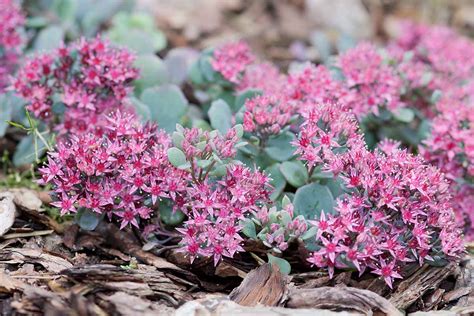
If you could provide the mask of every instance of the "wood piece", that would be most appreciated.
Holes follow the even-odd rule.
[[[434,267],[425,265],[411,276],[400,283],[394,293],[390,296],[389,301],[398,308],[405,309],[422,297],[428,290],[433,290],[437,289],[440,283],[449,276],[453,275],[457,269],[458,264],[453,262],[443,267]]]
[[[161,270],[169,270],[177,273],[195,281],[197,280],[196,276],[190,272],[182,269],[163,258],[158,257],[151,253],[143,251],[139,243],[130,233],[120,230],[113,224],[104,222],[96,228],[96,232],[102,235],[106,239],[107,243],[132,256],[145,263],[153,266]]]
[[[67,260],[61,257],[48,253],[41,249],[23,248],[6,248],[1,250],[0,251],[0,260],[13,260],[14,262],[21,263],[25,262],[34,263],[38,264],[42,266],[47,270],[51,272],[58,273],[61,271],[72,267],[72,264]]]
[[[95,265],[89,265],[62,270],[61,274],[65,275],[76,281],[93,285],[97,288],[103,288],[111,290],[127,292],[127,293],[142,296],[154,295],[162,298],[167,301],[172,305],[177,305],[190,297],[186,292],[190,285],[179,283],[179,280],[168,278],[166,274],[155,269],[156,268],[148,269],[144,266],[137,269],[126,269],[110,265],[99,264]]]
[[[323,287],[312,289],[297,289],[290,291],[288,301],[286,306],[292,308],[314,308],[361,313],[365,315],[384,315],[397,316],[402,314],[394,305],[384,298],[370,291],[348,287]]]
[[[266,263],[258,268],[250,271],[239,287],[233,290],[230,294],[230,299],[243,306],[254,306],[258,304],[266,306],[279,306],[284,299],[285,299],[288,292],[288,286],[289,278],[280,273],[277,267]]]

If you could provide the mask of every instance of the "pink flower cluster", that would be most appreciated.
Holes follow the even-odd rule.
[[[188,215],[188,219],[184,223],[184,227],[177,230],[183,234],[182,249],[193,260],[198,256],[212,256],[216,264],[223,256],[232,258],[235,253],[243,250],[240,245],[243,240],[239,233],[242,228],[239,223],[248,214],[257,210],[260,205],[269,201],[270,190],[268,177],[259,171],[253,171],[242,165],[232,162],[225,164],[224,161],[234,158],[236,154],[235,146],[239,138],[235,127],[223,136],[216,133],[211,133],[197,129],[183,129],[182,134],[181,147],[190,165],[187,180],[186,192],[180,204],[183,212]]]
[[[402,88],[402,81],[393,68],[384,63],[382,57],[376,50],[374,45],[367,43],[363,43],[349,50],[339,58],[339,65],[345,78],[344,82],[346,86],[351,92],[345,101],[357,116],[365,115],[372,112],[377,115],[379,107],[384,107],[392,111],[404,105],[400,102],[400,96]]]
[[[358,132],[358,126],[354,117],[347,108],[335,103],[323,103],[319,105],[313,105],[313,108],[302,114],[304,121],[301,126],[299,137],[293,144],[296,148],[295,154],[302,160],[306,162],[311,174],[315,167],[320,165],[324,165],[328,171],[338,174],[343,167],[342,162],[344,157],[352,152],[358,152],[365,148],[365,144],[362,139],[362,137]]]
[[[63,104],[67,107],[62,121],[58,128],[60,134],[67,133],[82,134],[93,130],[98,136],[102,133],[107,121],[102,115],[118,109],[123,110],[125,100],[131,89],[131,82],[138,77],[138,71],[132,65],[134,56],[126,50],[113,47],[98,37],[90,40],[83,39],[66,47],[62,47],[52,52],[41,54],[27,61],[19,72],[13,83],[13,87],[17,93],[28,101],[27,107],[36,117],[49,121],[53,120],[53,104],[58,103]]]
[[[276,94],[267,94],[249,99],[245,102],[245,110],[243,118],[243,123],[245,131],[254,133],[255,134],[262,139],[266,139],[271,135],[278,135],[282,129],[289,125],[292,117],[295,111],[294,105],[286,99],[284,95],[280,95]]]
[[[242,41],[225,44],[215,50],[211,62],[213,69],[218,72],[227,80],[233,83],[238,84],[241,78],[243,72],[247,66],[253,62],[254,58],[253,54],[250,51],[248,44]]]
[[[236,89],[239,93],[249,89],[256,89],[260,90],[265,93],[280,93],[286,89],[287,81],[286,76],[281,73],[277,67],[270,63],[267,62],[257,63],[252,64],[245,68],[243,75]]]
[[[424,112],[432,120],[430,137],[420,146],[419,151],[427,161],[441,169],[449,180],[449,186],[453,199],[453,206],[459,221],[468,223],[468,239],[474,238],[474,190],[473,183],[474,171],[473,167],[474,159],[474,118],[473,114],[474,104],[474,61],[469,57],[474,49],[474,43],[470,40],[458,35],[449,28],[437,26],[433,27],[405,22],[401,37],[391,44],[390,49],[400,62],[400,70],[406,78],[409,85],[408,96],[416,99],[414,105]],[[440,90],[441,97],[434,105],[430,97],[435,90]],[[407,54],[412,56],[406,59]]]
[[[456,212],[459,223],[464,225],[466,229],[468,239],[472,240],[474,237],[474,130],[474,107],[465,105],[457,105],[454,100],[449,100],[450,110],[444,111],[433,119],[430,137],[420,147],[420,153],[427,161],[441,169],[446,175],[449,181],[449,187],[453,200],[453,207]]]
[[[400,69],[401,73],[408,79],[411,89],[414,89],[426,87],[431,90],[439,89],[443,91],[453,85],[457,85],[466,80],[471,80],[474,70],[474,61],[469,57],[474,48],[474,43],[470,40],[457,34],[454,30],[441,26],[430,26],[409,22],[402,24],[401,36],[389,46],[390,52],[401,62]],[[405,58],[407,51],[412,55],[410,58]]]
[[[226,168],[226,175],[217,181],[205,180],[201,183],[194,183],[187,188],[187,201],[185,205],[188,209],[187,212],[189,219],[184,222],[184,228],[176,229],[183,233],[183,250],[193,259],[198,256],[213,256],[215,265],[223,256],[232,257],[237,252],[243,251],[241,244],[243,240],[239,233],[242,229],[240,222],[249,212],[257,210],[260,203],[268,202],[269,191],[268,178],[263,173],[253,171],[242,165],[231,165]]]
[[[25,17],[21,10],[19,2],[15,0],[0,0],[0,81],[0,93],[7,87],[9,81],[9,77],[17,66],[22,47],[24,43],[24,39],[21,33],[21,29],[25,22]]]
[[[98,137],[92,133],[71,136],[67,141],[59,143],[55,152],[49,153],[47,166],[39,169],[42,175],[41,184],[53,184],[56,201],[51,204],[61,209],[61,214],[74,213],[79,208],[85,208],[97,213],[120,218],[122,228],[129,224],[138,227],[139,221],[148,219],[156,208],[158,200],[165,198],[174,198],[185,188],[185,172],[173,167],[168,161],[166,151],[170,144],[170,138],[166,133],[157,130],[156,126],[148,125],[142,126],[135,117],[129,114],[123,114],[119,112],[107,117],[108,125],[102,137]]]
[[[363,145],[355,130],[356,124],[344,119],[327,117],[328,110],[323,106],[321,111],[312,111],[306,116],[298,142],[296,151],[310,168],[320,166],[343,180],[348,193],[338,198],[335,216],[322,212],[320,218],[312,223],[318,228],[316,242],[320,248],[312,254],[308,261],[321,268],[328,268],[332,276],[334,268],[355,267],[361,274],[368,268],[374,273],[382,276],[390,287],[394,278],[401,278],[402,267],[407,263],[417,261],[421,264],[426,260],[434,260],[459,256],[463,250],[461,233],[454,219],[447,182],[441,172],[433,166],[427,166],[421,158],[397,149],[393,143],[386,143],[382,146],[387,152],[369,152]],[[343,138],[348,140],[345,146],[339,142],[341,132],[333,133],[339,129],[347,128]]]
[[[288,80],[290,87],[290,94],[293,99],[310,103],[335,102],[346,104],[359,119],[370,113],[378,114],[379,107],[384,107],[392,111],[404,105],[400,99],[402,87],[402,81],[396,72],[394,68],[384,63],[382,56],[377,52],[375,46],[367,43],[362,43],[339,57],[337,65],[343,76],[343,80],[336,80],[327,67],[321,65],[317,66],[309,64],[300,71],[291,75]]]

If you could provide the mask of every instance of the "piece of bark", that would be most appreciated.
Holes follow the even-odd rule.
[[[115,314],[125,316],[133,316],[137,315],[148,316],[172,315],[174,309],[162,304],[158,304],[146,299],[135,296],[122,292],[117,292],[112,295],[108,296],[101,296],[102,299],[110,303],[110,309],[114,311]]]
[[[115,247],[125,253],[127,253],[141,261],[149,265],[151,265],[161,270],[169,270],[180,274],[193,281],[197,281],[197,277],[190,272],[182,269],[166,260],[151,253],[142,250],[141,246],[139,243],[130,233],[120,230],[113,224],[105,222],[98,226],[95,231],[103,236],[110,245]]]
[[[460,272],[456,280],[455,290],[461,288],[467,287],[473,289],[474,287],[474,255],[468,255],[466,260],[461,263],[461,267]],[[456,305],[456,306],[460,307],[465,306],[474,305],[474,291],[470,291],[472,292],[468,295],[460,297]]]
[[[23,248],[6,248],[1,250],[0,251],[0,259],[5,261],[9,260],[13,260],[14,262],[21,263],[25,262],[34,263],[38,264],[42,266],[47,270],[54,273],[58,273],[65,269],[71,268],[73,265],[67,260],[61,257],[48,253],[41,249]]]
[[[405,309],[422,297],[428,290],[435,290],[442,281],[448,277],[454,274],[459,264],[453,262],[443,267],[434,267],[425,265],[411,276],[400,283],[394,293],[390,296],[389,301],[399,309]]]
[[[323,287],[312,289],[297,289],[290,291],[288,301],[286,306],[290,308],[312,308],[361,313],[367,315],[384,315],[397,316],[402,314],[394,305],[384,298],[370,291],[348,287]]]
[[[434,291],[425,299],[423,299],[423,303],[424,305],[423,310],[428,311],[434,309],[441,303],[443,299],[443,294],[445,293],[445,289],[439,288]]]
[[[267,263],[251,271],[248,274],[242,282],[240,286],[233,290],[229,295],[230,299],[243,306],[254,306],[258,304],[266,306],[278,306],[287,298],[289,278],[281,273],[276,266],[275,267]]]
[[[460,299],[461,297],[469,295],[472,291],[473,289],[470,287],[461,287],[463,288],[458,288],[454,290],[444,293],[443,297],[443,301],[447,303],[451,302],[452,301]]]
[[[142,296],[154,295],[162,298],[167,301],[172,305],[175,305],[190,298],[186,291],[190,288],[190,284],[180,284],[178,279],[169,279],[166,274],[153,268],[139,265],[138,269],[125,269],[111,265],[97,264],[99,265],[88,265],[80,267],[75,267],[64,270],[60,273],[76,281],[82,282],[86,284],[90,284],[96,287],[112,290],[118,290]]]
[[[6,192],[2,192],[0,195],[0,237],[4,235],[11,227],[15,221],[16,213],[16,209],[15,205],[13,201],[14,197],[12,193]]]
[[[216,297],[193,301],[188,302],[175,311],[174,316],[247,316],[263,315],[266,316],[344,316],[365,315],[361,313],[335,312],[319,309],[294,309],[270,306],[243,306],[227,299],[226,297],[220,296]]]

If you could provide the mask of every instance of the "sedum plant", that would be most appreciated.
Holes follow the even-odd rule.
[[[301,264],[328,270],[332,278],[336,269],[347,269],[362,274],[366,272],[381,276],[390,288],[396,279],[403,278],[408,265],[429,263],[436,265],[459,259],[463,252],[463,231],[469,232],[472,200],[472,88],[470,63],[457,54],[471,48],[472,42],[457,37],[452,50],[445,45],[449,31],[413,26],[411,31],[382,50],[368,43],[360,44],[337,57],[328,66],[305,64],[285,75],[269,62],[257,60],[246,43],[240,41],[204,51],[189,70],[187,93],[168,81],[170,73],[156,56],[144,55],[133,65],[133,55],[126,50],[110,46],[99,37],[60,48],[53,54],[39,56],[26,63],[13,86],[26,99],[28,109],[54,127],[64,138],[48,156],[46,166],[40,169],[43,184],[52,184],[56,205],[65,213],[80,213],[82,222],[106,216],[119,221],[121,228],[131,226],[143,229],[147,235],[156,232],[156,218],[177,229],[180,235],[179,249],[193,261],[200,256],[212,258],[215,265],[224,258],[236,258],[250,240],[264,246],[270,261],[281,265],[283,271],[289,272],[289,263],[284,259],[294,243],[307,248],[301,254]],[[148,22],[128,17],[132,24],[147,28]],[[142,123],[134,112],[159,124]],[[452,55],[452,62],[442,66],[441,60]],[[115,26],[109,34],[125,31]],[[142,70],[142,78],[134,65]],[[95,129],[90,122],[99,122]],[[63,112],[54,109],[63,106]]]

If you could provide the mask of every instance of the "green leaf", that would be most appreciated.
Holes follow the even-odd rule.
[[[9,124],[8,123],[7,121],[10,121],[12,118],[12,108],[10,105],[10,103],[6,94],[0,94],[0,137],[3,137]]]
[[[317,231],[317,227],[313,226],[308,230],[300,237],[302,240],[306,240],[311,238],[316,235]]]
[[[414,111],[408,108],[400,108],[394,111],[394,116],[398,121],[406,123],[410,123],[415,118],[415,114]]]
[[[246,236],[252,239],[257,239],[256,229],[255,224],[252,220],[245,220],[243,223],[242,233]]]
[[[96,228],[100,221],[101,215],[92,211],[88,209],[84,209],[84,210],[81,214],[80,212],[79,218],[77,222],[81,229],[88,231],[92,231]]]
[[[159,208],[160,214],[160,218],[166,225],[175,226],[176,226],[182,223],[185,217],[184,213],[178,210],[174,211],[172,207],[169,202],[165,201],[161,201],[160,204]]]
[[[16,166],[20,166],[30,164],[35,162],[37,156],[41,158],[46,151],[46,146],[39,140],[37,140],[37,148],[38,150],[35,154],[34,138],[31,134],[22,139],[18,145],[17,144],[16,150],[13,156],[13,164]]]
[[[64,37],[64,32],[62,28],[58,26],[54,25],[50,25],[40,31],[33,45],[35,50],[40,51],[52,50],[58,48],[63,41]]]
[[[291,266],[289,262],[282,258],[276,257],[270,254],[267,254],[268,258],[268,263],[269,263],[273,266],[278,266],[279,269],[281,273],[286,275],[290,274],[291,270]]]
[[[157,122],[160,128],[162,128],[169,133],[173,132],[177,123],[179,122],[182,116],[186,113],[188,106],[188,102],[178,86],[172,85],[162,85],[164,86],[148,88],[144,90],[141,96],[141,101],[149,106],[151,114],[151,120]]]
[[[261,90],[253,89],[248,89],[238,94],[234,103],[232,110],[235,112],[239,111],[244,105],[246,101],[260,95],[262,95],[262,91]]]
[[[169,51],[164,59],[164,62],[168,70],[170,81],[175,84],[180,85],[185,81],[188,76],[190,70],[192,66],[197,59],[199,55],[197,51],[191,48],[183,47],[177,47],[179,48],[174,48]]]
[[[113,42],[135,51],[140,54],[152,54],[165,48],[166,46],[166,38],[162,32],[156,27],[152,15],[145,13],[131,13],[121,12],[113,18],[112,26],[109,30],[108,35]]]
[[[306,167],[299,161],[286,161],[281,164],[280,169],[281,172],[285,178],[293,187],[298,188],[302,186],[307,182],[308,178],[308,173]]]
[[[73,20],[77,9],[77,1],[73,0],[55,0],[53,5],[53,9],[56,13],[59,18],[64,22],[69,22]]]
[[[285,178],[280,170],[281,163],[276,163],[266,169],[265,168],[265,173],[269,175],[271,178],[270,184],[273,186],[273,191],[270,197],[272,201],[275,201],[278,197],[283,191],[286,185],[286,181]]]
[[[284,195],[282,199],[282,208],[285,208],[292,203],[290,199],[287,195]]]
[[[150,120],[151,114],[150,108],[145,104],[138,99],[134,97],[131,97],[130,99],[135,109],[135,111],[139,116],[142,120],[142,122],[146,122]]]
[[[232,126],[232,113],[230,107],[224,100],[220,99],[219,100],[213,101],[209,110],[208,114],[212,127],[218,130],[221,134],[225,134]]]
[[[334,199],[329,189],[325,186],[316,183],[312,183],[299,188],[296,192],[293,202],[295,211],[295,215],[303,215],[306,219],[310,219],[319,218],[321,212],[323,209],[325,213],[334,213]]]
[[[146,55],[140,55],[135,61],[134,66],[140,70],[140,75],[138,79],[134,83],[136,91],[134,92],[139,96],[144,89],[154,86],[158,86],[164,84],[168,82],[168,74],[167,69],[165,65],[161,59],[155,55],[148,54]]]
[[[179,149],[175,147],[174,147],[167,149],[167,153],[168,159],[173,166],[178,167],[182,166],[183,165],[187,162],[185,154]]]
[[[294,147],[290,143],[296,139],[296,137],[292,132],[284,132],[275,137],[270,138],[264,151],[273,159],[277,161],[286,161],[290,159],[294,154]]]

